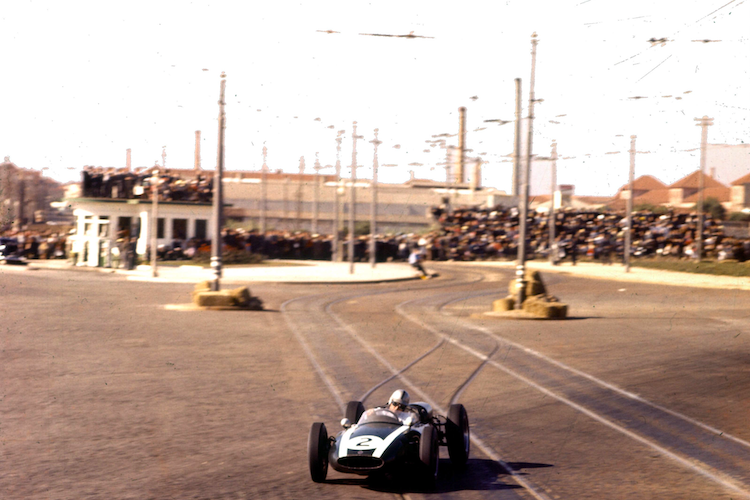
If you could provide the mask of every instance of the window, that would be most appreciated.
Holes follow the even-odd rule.
[[[173,219],[172,224],[172,240],[187,240],[187,219]]]
[[[195,219],[195,230],[194,237],[203,240],[207,239],[207,220],[203,219]]]
[[[157,233],[156,237],[159,239],[163,239],[165,236],[165,219],[163,218],[157,218]]]
[[[118,238],[125,237],[129,237],[131,232],[131,227],[132,221],[131,217],[118,217],[118,227],[117,225],[118,235],[117,233]]]
[[[99,216],[99,238],[105,238],[109,236],[109,226],[110,222],[109,220],[109,216]]]

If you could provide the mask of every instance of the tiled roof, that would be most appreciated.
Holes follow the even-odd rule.
[[[749,173],[744,176],[743,176],[736,180],[731,183],[732,186],[737,186],[741,185],[748,184],[750,183],[750,173]]]
[[[666,184],[663,183],[654,177],[650,175],[643,175],[634,180],[634,190],[648,190],[646,191],[661,189],[665,188]],[[629,183],[622,186],[619,191],[630,190]]]
[[[731,201],[731,192],[730,188],[726,187],[713,187],[709,188],[704,188],[704,200],[710,198],[716,198],[720,202],[727,202]],[[688,197],[684,198],[683,202],[686,203],[698,202],[699,196],[700,193],[696,193]]]
[[[669,189],[665,188],[650,191],[634,198],[634,204],[653,204],[655,205],[669,203]]]
[[[583,203],[589,204],[591,205],[600,204],[605,205],[613,198],[608,196],[577,196],[576,199]]]
[[[697,170],[669,186],[669,188],[689,188],[698,189],[700,186],[700,170]],[[719,187],[727,188],[723,184],[717,181],[708,175],[704,173],[704,188],[721,188]]]
[[[669,203],[669,190],[665,188],[649,191],[640,196],[636,196],[633,201],[633,207],[646,204],[651,205],[660,205]],[[627,207],[627,199],[616,198],[607,204],[608,207],[613,210],[625,210]]]

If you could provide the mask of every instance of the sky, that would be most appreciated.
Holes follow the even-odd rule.
[[[0,13],[3,82],[0,97],[0,157],[8,156],[19,167],[38,170],[59,181],[79,180],[83,165],[125,167],[127,148],[132,150],[132,167],[159,165],[166,147],[166,168],[193,168],[196,130],[200,130],[202,167],[213,170],[217,156],[220,74],[226,72],[226,170],[260,170],[266,145],[268,168],[297,173],[302,156],[309,173],[317,159],[323,167],[336,164],[336,132],[344,130],[340,154],[343,175],[351,175],[353,122],[357,121],[357,178],[372,177],[374,128],[379,130],[379,177],[382,182],[404,182],[411,175],[445,181],[445,150],[428,142],[446,133],[448,145],[457,146],[458,107],[467,107],[467,156],[482,155],[482,184],[510,192],[515,125],[484,121],[515,119],[515,78],[522,78],[522,116],[528,116],[532,32],[538,35],[532,153],[548,158],[552,141],[557,140],[559,184],[574,184],[576,194],[610,196],[628,181],[630,135],[637,135],[636,176],[650,174],[669,185],[699,168],[700,129],[694,119],[705,115],[715,119],[708,131],[709,144],[742,144],[750,137],[750,42],[746,28],[750,23],[750,4],[747,0],[611,1],[606,0],[384,1],[329,0],[256,2],[192,1],[67,2],[18,0],[6,3]],[[532,194],[549,191],[549,162],[533,162]],[[411,33],[428,38],[368,36],[363,34],[404,35]]]

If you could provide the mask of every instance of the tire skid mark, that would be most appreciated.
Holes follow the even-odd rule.
[[[723,472],[690,456],[685,457],[608,419],[560,394],[553,391],[516,372],[496,361],[490,359],[489,363],[494,367],[538,390],[544,394],[561,402],[597,421],[661,453],[691,470],[749,499],[750,493],[745,484]],[[484,327],[478,326],[459,318],[460,322],[467,328],[484,333],[494,339],[505,343],[548,363],[580,376],[603,387],[667,413],[718,435],[722,432],[676,412],[669,410],[582,372],[505,338]],[[443,335],[439,330],[420,319],[413,316],[402,309],[399,313],[411,321],[439,335]],[[448,342],[481,359],[485,359],[485,355],[455,339],[447,338]],[[433,310],[441,310],[451,303],[483,295],[489,295],[496,292],[483,292],[446,302],[429,308]],[[738,441],[744,446],[745,442],[735,437],[734,441]],[[442,313],[452,319],[457,316]],[[426,302],[430,298],[421,300]]]
[[[439,405],[424,391],[405,375],[403,371],[394,367],[368,343],[357,334],[355,329],[344,321],[331,310],[332,305],[347,299],[341,299],[331,303],[327,308],[330,315],[358,342],[374,357],[395,375],[388,380],[398,377],[407,388],[426,402],[440,413],[446,414],[446,410]],[[528,480],[516,472],[511,466],[504,462],[498,453],[478,436],[476,432],[472,431],[470,439],[482,452],[501,467],[516,483],[537,500],[552,500],[540,491],[539,487],[535,486]],[[497,351],[497,344],[495,348],[488,356],[474,350],[473,354],[484,361],[459,388],[451,399],[452,404]],[[456,344],[454,340],[445,335],[417,322],[418,325],[436,335],[442,340]],[[397,313],[403,305],[425,299],[421,298],[403,302],[397,305],[395,309]],[[453,297],[458,292],[453,292],[448,296]],[[424,353],[421,358],[426,357]]]
[[[545,355],[533,349],[529,348],[503,337],[491,330],[474,324],[465,320],[454,314],[444,312],[444,308],[452,303],[488,295],[495,295],[495,291],[474,294],[431,308],[447,317],[456,318],[468,328],[479,331],[513,347],[581,377],[585,378],[598,385],[673,416],[712,433],[719,437],[727,439],[750,449],[750,442],[737,437],[683,414],[653,402],[611,383],[604,381]]]
[[[302,298],[291,299],[283,303],[280,308],[283,316],[289,328],[292,332],[310,361],[321,380],[331,393],[339,407],[342,413],[346,406],[340,392],[337,388],[335,383],[327,374],[321,366],[308,344],[299,331],[292,322],[286,310],[289,304]]]
[[[288,327],[292,332],[324,384],[334,397],[343,414],[347,404],[342,396],[343,390],[339,390],[336,384],[320,364],[311,347],[300,332],[301,329],[296,326],[290,317],[289,310],[290,305],[303,301],[309,301],[322,298],[329,298],[330,302],[354,299],[367,296],[423,290],[429,290],[473,284],[483,281],[484,277],[481,273],[469,272],[464,274],[480,276],[476,279],[457,283],[450,279],[448,283],[443,283],[435,285],[418,287],[418,286],[400,288],[396,290],[392,289],[371,289],[365,292],[352,296],[348,291],[343,291],[333,294],[327,292],[297,297],[286,301],[279,307]],[[406,369],[420,360],[418,359],[403,369]],[[320,306],[319,313],[326,307]],[[367,396],[373,391],[368,391]],[[338,299],[339,295],[344,298]],[[388,383],[385,380],[382,384]]]
[[[368,352],[393,374],[366,392],[367,396],[389,381],[398,378],[414,393],[418,395],[440,413],[446,414],[445,410],[434,401],[404,374],[405,371],[435,351],[449,339],[443,335],[439,334],[439,342],[426,352],[422,354],[399,370],[392,365],[363,339],[358,335],[353,327],[342,320],[332,309],[333,305],[344,301],[368,296],[428,289],[432,290],[437,289],[457,286],[456,282],[442,285],[427,287],[369,291],[365,293],[354,295],[347,294],[343,297],[332,299],[325,307],[326,312]],[[552,500],[509,466],[492,447],[488,445],[473,431],[470,440],[487,456],[496,463],[520,486],[536,500]],[[288,318],[288,314],[284,314],[287,323],[302,346],[313,365],[326,386],[336,399],[343,413],[345,405],[340,393],[333,382],[328,377],[302,336]],[[473,381],[492,356],[498,351],[498,344],[488,356],[484,356],[483,362],[479,366],[459,388],[451,398],[451,403],[456,401],[465,388]],[[289,304],[303,300],[331,296],[324,293],[290,299],[281,305],[281,313],[287,313]],[[462,283],[460,285],[468,285],[484,281],[484,276],[479,273],[479,279]],[[415,299],[396,305],[396,311],[402,305],[423,299]],[[454,297],[457,291],[447,295]],[[408,496],[402,494],[401,498],[408,499]],[[428,328],[431,333],[436,333]]]

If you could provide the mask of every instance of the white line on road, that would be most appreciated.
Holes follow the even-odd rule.
[[[289,328],[295,336],[313,365],[316,371],[334,397],[342,412],[345,410],[346,405],[343,400],[341,394],[335,386],[334,382],[330,379],[318,362],[311,349],[296,327],[292,323],[289,318],[286,309],[287,305],[294,301],[310,297],[301,297],[303,298],[291,299],[283,303],[280,308],[283,316]]]
[[[490,360],[489,364],[523,382],[541,392],[561,402],[603,424],[631,438],[656,450],[693,471],[709,479],[750,499],[750,492],[740,485],[732,478],[718,471],[714,471],[707,465],[700,467],[689,460],[643,437],[638,435],[594,412],[562,396],[503,366],[496,361]],[[438,330],[407,313],[400,306],[395,309],[407,319],[439,336],[445,337],[448,342],[480,359],[486,359],[485,355],[460,342],[446,336]],[[485,331],[480,328],[467,323],[467,325],[476,330]],[[521,349],[528,351],[524,346],[509,342]],[[492,334],[491,336],[504,340],[502,337]]]

